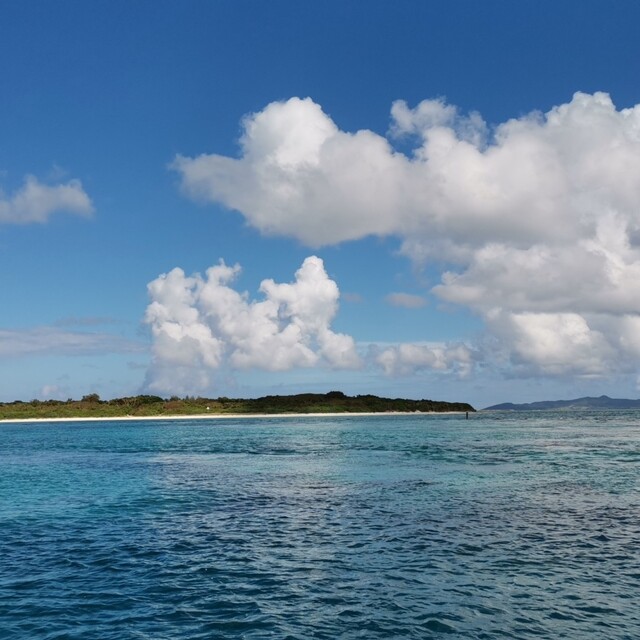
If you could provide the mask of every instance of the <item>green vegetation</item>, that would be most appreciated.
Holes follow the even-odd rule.
[[[97,394],[90,394],[77,401],[70,399],[66,401],[53,400],[22,402],[0,403],[0,419],[104,417],[179,415],[220,414],[338,413],[377,412],[419,412],[476,411],[468,403],[452,403],[428,400],[388,399],[370,395],[361,395],[350,397],[339,391],[333,391],[326,394],[314,394],[310,393],[287,396],[267,396],[255,399],[231,399],[224,397],[214,399],[186,397],[165,399],[152,395],[142,395],[102,401]]]

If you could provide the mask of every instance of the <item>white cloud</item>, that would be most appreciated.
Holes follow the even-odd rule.
[[[93,206],[89,197],[84,190],[80,181],[76,180],[71,180],[65,184],[59,184],[51,186],[41,183],[35,176],[27,176],[22,187],[10,198],[0,191],[0,223],[18,224],[45,223],[52,214],[62,211],[87,217],[93,213]]]
[[[334,368],[357,368],[362,365],[353,340],[350,336],[333,332],[330,327],[338,308],[339,291],[335,282],[328,277],[321,259],[313,256],[306,259],[296,274],[294,282],[278,284],[269,278],[260,284],[263,300],[252,301],[229,286],[239,272],[239,266],[230,267],[222,262],[208,269],[204,277],[198,274],[188,277],[178,268],[150,283],[148,289],[152,301],[148,307],[145,320],[151,327],[153,338],[153,364],[147,379],[147,387],[158,392],[189,393],[210,386],[212,372],[224,365],[236,369],[255,368],[270,371],[279,371],[323,365]]]
[[[423,297],[418,295],[399,292],[394,292],[385,297],[386,302],[392,306],[401,307],[412,309],[420,308],[425,306],[428,302]]]
[[[590,326],[583,316],[575,313],[490,313],[489,324],[495,334],[500,335],[511,347],[511,358],[514,365],[553,375],[564,375],[572,373],[596,376],[607,373],[605,362],[613,356],[611,347],[602,333]]]
[[[510,365],[522,372],[593,376],[630,371],[640,364],[637,333],[640,304],[640,105],[618,110],[606,93],[576,93],[571,101],[543,113],[535,112],[489,128],[476,112],[466,116],[442,100],[425,100],[412,109],[403,100],[393,103],[389,138],[364,130],[353,133],[342,131],[310,98],[274,103],[245,119],[239,159],[212,154],[195,158],[177,157],[172,167],[181,174],[183,192],[198,200],[219,202],[242,213],[249,224],[265,233],[292,236],[312,247],[372,236],[396,235],[402,242],[402,251],[416,262],[443,261],[450,265],[433,291],[443,300],[466,306],[482,317]],[[392,142],[399,137],[415,141],[411,155],[395,151]],[[412,356],[389,355],[390,368]]]
[[[450,344],[432,345],[405,343],[380,350],[374,349],[374,360],[384,371],[387,375],[400,376],[412,375],[420,371],[430,370],[440,372],[452,372],[461,377],[466,377],[471,373],[477,354],[465,344]]]
[[[386,139],[367,130],[352,134],[341,132],[319,106],[309,99],[293,98],[284,103],[272,103],[261,112],[244,119],[245,132],[242,139],[243,157],[238,160],[217,155],[202,155],[196,158],[177,156],[172,167],[181,174],[183,191],[195,200],[218,201],[243,213],[251,224],[265,233],[292,235],[312,247],[362,237],[374,233],[383,235],[394,232],[397,223],[388,213],[401,194],[402,184],[397,170],[407,163],[402,155],[395,156]]]

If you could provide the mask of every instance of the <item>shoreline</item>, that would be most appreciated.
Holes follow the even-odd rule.
[[[460,415],[464,415],[465,411],[427,412],[347,412],[313,413],[243,414],[221,414],[217,413],[207,414],[175,415],[141,416],[90,416],[86,417],[14,418],[0,419],[0,424],[59,422],[94,422],[117,421],[151,421],[208,420],[243,419],[262,419],[273,418],[277,419],[290,418],[305,418],[310,417],[314,418],[323,417],[331,418],[340,417],[408,416]]]

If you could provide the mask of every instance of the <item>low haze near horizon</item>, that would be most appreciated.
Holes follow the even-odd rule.
[[[639,4],[632,2],[470,1],[430,2],[156,1],[27,1],[0,4],[0,270],[3,286],[0,320],[0,401],[79,397],[94,392],[105,398],[139,394],[251,397],[338,389],[348,393],[472,402],[475,406],[605,394],[615,397],[640,397],[640,86],[637,80]]]

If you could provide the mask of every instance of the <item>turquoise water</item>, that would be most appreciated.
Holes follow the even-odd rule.
[[[233,638],[261,639],[504,638],[638,639],[640,631],[640,412],[566,414],[546,412],[525,414],[478,413],[466,421],[458,416],[398,416],[251,420],[18,424],[0,424],[0,638],[91,640]]]

